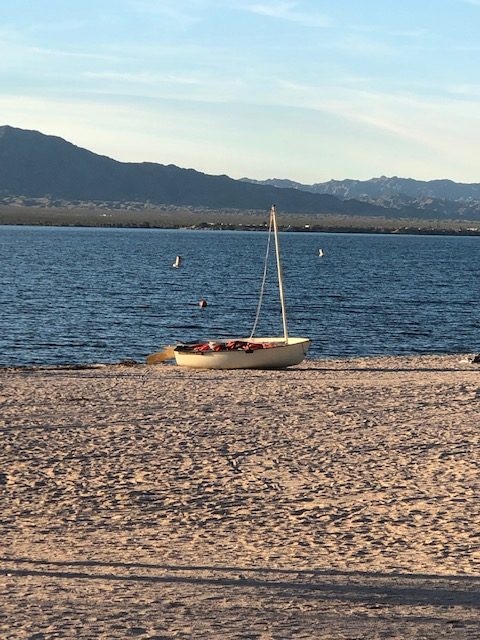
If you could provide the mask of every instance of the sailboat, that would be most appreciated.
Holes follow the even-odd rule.
[[[278,230],[276,216],[276,208],[273,204],[270,214],[269,237],[262,289],[264,288],[271,231],[274,234],[279,295],[282,313],[283,331],[283,336],[277,337],[253,337],[261,306],[262,292],[261,294],[254,327],[250,337],[218,340],[208,340],[200,343],[190,344],[179,344],[172,350],[177,365],[199,369],[272,369],[283,368],[299,364],[305,359],[310,345],[310,339],[306,337],[291,337],[288,332]]]

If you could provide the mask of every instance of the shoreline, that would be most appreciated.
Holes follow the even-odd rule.
[[[256,211],[228,210],[216,210],[188,207],[128,208],[122,209],[75,207],[24,207],[0,204],[0,226],[24,226],[90,228],[167,229],[227,231],[268,231],[267,213]],[[480,236],[480,221],[463,220],[402,219],[324,214],[307,215],[303,214],[282,214],[279,221],[279,229],[285,232],[379,234],[469,236]]]
[[[354,362],[358,363],[381,360],[398,360],[407,362],[413,358],[427,359],[432,358],[456,358],[459,364],[474,366],[480,364],[480,354],[471,350],[470,352],[413,353],[401,355],[397,354],[335,356],[319,358],[314,358],[307,356],[301,364],[281,369],[272,369],[263,371],[292,371],[309,364],[319,362],[327,364],[331,363]],[[29,364],[12,364],[0,365],[0,373],[31,372],[65,371],[102,370],[107,370],[119,367],[138,369],[149,368],[157,365],[148,365],[145,360],[123,360],[108,362],[73,362]],[[174,367],[184,371],[196,371],[185,367],[178,367],[173,359],[168,359],[160,363],[162,367]],[[239,372],[256,371],[247,369],[240,369]],[[224,370],[215,370],[221,374]]]
[[[427,638],[474,638],[480,627],[479,457],[480,435],[478,430],[479,368],[462,354],[310,360],[286,370],[197,371],[169,365],[109,365],[79,370],[59,368],[0,370],[0,426],[5,445],[0,451],[0,490],[2,498],[0,582],[6,618],[0,622],[1,637],[18,639],[42,632],[46,638],[226,638]]]

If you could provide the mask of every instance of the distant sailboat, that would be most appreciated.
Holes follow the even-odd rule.
[[[288,332],[284,297],[283,284],[275,206],[271,206],[269,237],[273,229],[275,243],[278,281],[284,333],[284,336],[253,337],[256,321],[251,335],[247,337],[224,340],[206,340],[200,343],[190,344],[179,344],[174,348],[173,352],[177,365],[203,369],[260,369],[283,368],[301,363],[307,354],[310,344],[309,337],[290,337]],[[261,296],[256,318],[260,312]],[[153,362],[157,354],[151,356]],[[161,352],[157,357],[163,357]],[[169,358],[173,354],[169,351]]]
[[[179,268],[181,266],[182,262],[182,257],[178,255],[177,255],[175,259],[175,261],[172,266],[175,268]]]
[[[325,255],[323,250],[321,247],[318,251],[318,253],[319,257],[323,257]]]

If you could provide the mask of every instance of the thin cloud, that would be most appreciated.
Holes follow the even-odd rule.
[[[390,56],[397,53],[397,48],[390,44],[378,41],[372,39],[355,36],[347,36],[334,42],[330,42],[318,45],[330,50],[336,50],[354,56]]]
[[[457,85],[452,85],[447,87],[447,92],[454,95],[458,95],[464,97],[478,98],[480,95],[480,84],[461,84]]]
[[[240,7],[249,12],[272,18],[301,24],[305,26],[316,27],[329,27],[332,23],[330,18],[317,12],[308,13],[301,10],[298,2],[286,1],[274,2],[248,3]]]
[[[160,83],[166,83],[184,85],[202,85],[201,81],[197,79],[189,77],[176,75],[162,75],[145,72],[133,73],[123,73],[105,71],[101,72],[84,72],[81,76],[96,80],[105,80],[115,82],[124,82],[141,84],[146,85],[156,85]]]
[[[435,39],[431,31],[425,28],[384,30],[378,27],[357,25],[351,25],[344,28],[345,33],[342,39],[332,44],[331,49],[336,48],[344,52],[361,55],[391,55],[400,51],[410,50],[415,51],[430,51],[435,44]]]
[[[380,26],[360,24],[352,24],[345,27],[345,28],[351,31],[355,32],[378,35],[378,34],[396,37],[411,38],[421,38],[430,35],[430,31],[424,27],[419,27],[411,29],[394,29],[386,30],[380,27]]]
[[[406,30],[394,30],[387,33],[390,35],[396,37],[408,38],[409,39],[423,38],[429,35],[429,31],[425,28],[416,28],[418,29]]]
[[[445,100],[440,104],[435,100],[424,99],[417,96],[404,93],[391,94],[361,90],[341,90],[325,87],[319,87],[282,82],[285,92],[284,99],[289,106],[323,111],[332,115],[354,123],[363,124],[407,141],[432,149],[445,150],[447,140],[453,145],[461,133],[456,131],[461,125],[461,118],[470,122],[473,131],[477,129],[480,118],[474,104],[457,99]],[[327,95],[334,95],[338,97],[331,99]]]
[[[113,62],[117,62],[125,59],[118,56],[108,54],[77,51],[62,49],[53,49],[42,47],[37,47],[33,46],[28,48],[28,50],[33,53],[47,56],[62,57],[83,59],[100,60]]]
[[[28,26],[26,30],[29,33],[41,33],[54,31],[55,32],[73,32],[71,31],[82,29],[88,26],[88,22],[77,20],[64,20],[66,21],[36,23]]]
[[[352,122],[362,123],[397,136],[411,140],[418,137],[396,122],[394,118],[388,115],[384,107],[385,97],[364,91],[347,90],[343,92],[343,97],[333,98],[326,98],[321,95],[330,93],[317,88],[290,82],[281,83],[293,99],[291,106],[298,106],[323,111]],[[340,92],[336,90],[333,95],[341,96]]]
[[[480,51],[480,44],[467,44],[463,45],[451,46],[449,49],[450,51],[467,53],[472,52],[476,52]]]
[[[198,10],[202,8],[202,3],[197,0],[190,0],[186,9],[181,9],[178,2],[174,0],[164,0],[161,2],[154,0],[136,0],[129,3],[131,9],[136,12],[158,15],[168,20],[173,22],[178,26],[189,27],[203,20]]]

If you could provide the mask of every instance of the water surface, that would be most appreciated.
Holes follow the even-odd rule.
[[[263,270],[267,233],[255,232],[33,227],[0,226],[0,366],[15,365],[115,362],[125,359],[142,360],[147,354],[176,341],[249,335],[254,321]],[[290,335],[308,335],[312,340],[311,357],[362,356],[380,354],[463,353],[479,351],[479,291],[480,237],[459,237],[298,233],[281,233],[281,243]],[[282,330],[274,267],[271,263],[257,335],[280,335]],[[180,269],[171,267],[177,254],[184,258]],[[204,310],[197,305],[202,297],[209,302]]]

